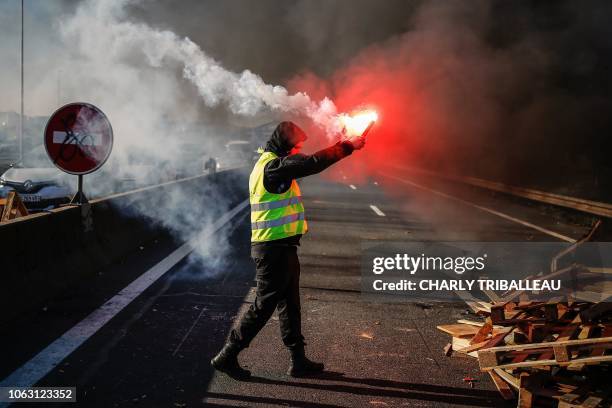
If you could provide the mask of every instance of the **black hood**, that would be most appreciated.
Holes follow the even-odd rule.
[[[264,150],[275,153],[279,157],[287,156],[293,147],[300,142],[307,139],[305,132],[298,126],[294,123],[289,121],[284,121],[277,126],[270,138],[267,142]]]

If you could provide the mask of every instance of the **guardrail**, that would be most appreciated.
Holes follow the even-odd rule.
[[[90,201],[89,206],[82,207],[74,206],[61,207],[44,213],[38,213],[10,220],[0,225],[0,241],[2,249],[0,268],[0,324],[7,322],[25,312],[36,309],[84,279],[95,276],[110,265],[128,257],[141,246],[160,238],[171,237],[171,232],[159,222],[134,210],[139,204],[164,203],[171,207],[173,193],[186,193],[196,203],[211,200],[211,187],[226,201],[228,206],[245,199],[247,195],[247,188],[236,188],[237,185],[246,186],[246,176],[239,170],[227,170],[211,176],[202,175],[169,182]],[[208,213],[213,210],[205,208]]]
[[[423,169],[394,165],[395,168],[428,175],[434,177],[458,182],[490,190],[520,197],[547,204],[555,205],[599,216],[612,218],[612,204],[588,200],[526,188],[514,186],[473,177],[444,174]]]

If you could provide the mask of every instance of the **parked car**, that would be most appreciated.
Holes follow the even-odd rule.
[[[50,209],[69,202],[75,190],[70,184],[76,184],[73,176],[68,175],[55,167],[48,158],[43,146],[40,146],[25,154],[23,160],[12,164],[0,177],[0,197],[5,197],[11,191],[17,192],[27,208],[31,211]]]
[[[66,173],[55,167],[48,157],[43,145],[24,154],[23,160],[14,164],[0,176],[0,197],[5,197],[11,191],[17,191],[29,211],[39,211],[51,209],[70,202],[76,192],[77,182],[77,177]],[[111,157],[99,170],[84,176],[84,193],[89,199],[99,197],[174,180],[178,177],[176,167],[167,160],[160,160],[144,154],[130,154],[123,160],[119,160],[115,157]]]

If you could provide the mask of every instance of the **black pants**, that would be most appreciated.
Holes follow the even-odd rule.
[[[270,318],[276,308],[278,311],[281,338],[284,344],[290,349],[304,346],[304,338],[301,332],[301,311],[299,291],[300,263],[297,254],[297,247],[293,245],[258,245],[251,248],[251,256],[256,266],[256,278],[257,282],[256,297],[254,302],[241,318],[239,325],[230,333],[230,341],[238,345],[242,348],[246,348]]]

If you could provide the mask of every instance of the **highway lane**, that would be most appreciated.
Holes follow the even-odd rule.
[[[363,181],[338,173],[336,183],[316,178],[302,183],[311,232],[305,237],[301,248],[304,327],[311,355],[327,362],[329,373],[322,378],[294,380],[286,376],[287,354],[281,347],[276,318],[272,319],[240,359],[255,372],[255,380],[247,384],[235,382],[210,370],[208,360],[221,345],[234,317],[252,301],[253,267],[248,258],[248,219],[241,216],[240,222],[226,227],[231,250],[220,264],[196,265],[185,260],[174,267],[40,381],[38,385],[76,385],[81,406],[198,406],[205,402],[212,406],[264,406],[285,405],[306,407],[399,405],[436,406],[499,406],[501,402],[488,378],[480,373],[474,360],[444,357],[441,350],[449,339],[434,327],[466,316],[466,306],[395,303],[366,303],[360,294],[359,269],[361,246],[364,241],[445,240],[555,240],[547,234],[406,185],[400,189],[382,178]],[[44,332],[62,333],[53,324],[65,327],[81,318],[93,306],[84,300],[74,302],[54,311],[55,317],[28,316],[4,341],[2,349],[10,352],[12,357],[2,362],[3,377],[25,362],[45,341],[32,342],[31,338],[51,340],[53,336]],[[129,262],[131,276],[137,276],[175,248],[171,242],[165,242],[156,250],[138,252]],[[480,379],[474,391],[462,380],[467,374]],[[515,214],[515,203],[496,204],[496,209]],[[563,233],[580,233],[580,227],[563,225]],[[39,330],[35,326],[36,319],[46,322]],[[107,295],[121,285],[108,287]],[[549,222],[540,213],[539,222]]]

